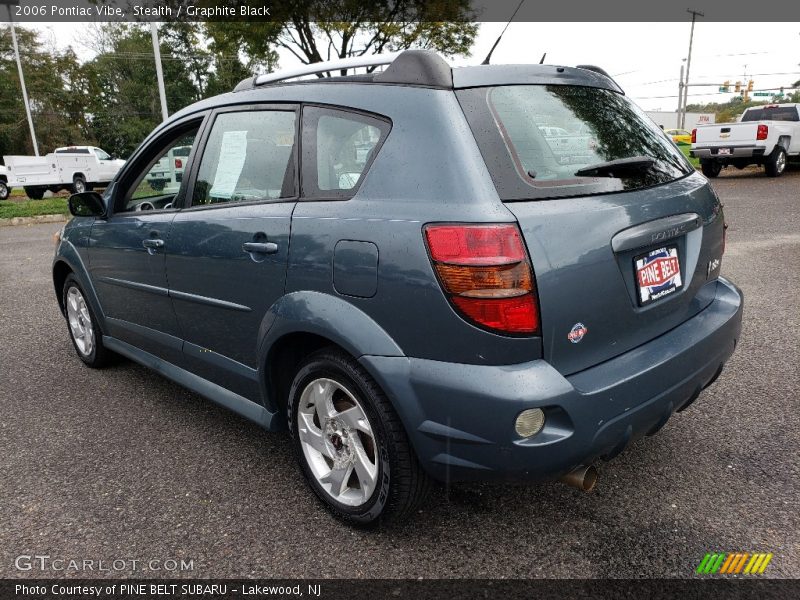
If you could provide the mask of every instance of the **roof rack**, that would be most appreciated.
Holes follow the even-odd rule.
[[[268,84],[308,75],[361,67],[370,67],[390,64],[402,53],[381,54],[366,56],[359,56],[323,62],[319,62],[257,76],[254,81],[255,86]]]
[[[374,75],[373,80],[377,83],[389,83],[435,87],[452,88],[452,72],[450,66],[435,52],[424,50],[407,50],[401,52],[354,57],[311,64],[245,79],[236,86],[234,91],[250,89],[260,86],[285,82],[303,76],[356,68],[390,65],[385,71]],[[326,78],[326,81],[334,81],[338,78]]]

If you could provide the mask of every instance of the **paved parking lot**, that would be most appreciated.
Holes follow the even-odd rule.
[[[800,567],[800,343],[800,170],[795,169],[778,179],[767,179],[760,170],[728,171],[713,183],[723,200],[730,227],[722,272],[740,285],[747,296],[743,338],[724,375],[689,410],[673,418],[657,436],[640,441],[611,463],[603,464],[597,490],[588,495],[556,483],[532,487],[473,485],[441,489],[415,520],[402,527],[366,532],[343,527],[324,511],[300,478],[285,434],[267,434],[246,421],[128,361],[101,372],[84,368],[75,355],[54,299],[49,276],[54,225],[0,228],[0,567],[0,577],[40,575],[14,569],[15,556],[41,553],[68,559],[192,560],[194,577],[688,577],[707,551],[774,552],[767,576],[797,577]],[[138,576],[162,576],[139,563]]]

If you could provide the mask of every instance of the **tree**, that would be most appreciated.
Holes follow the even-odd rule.
[[[48,152],[57,146],[83,139],[86,132],[86,123],[83,108],[86,91],[86,83],[76,56],[71,49],[59,54],[54,48],[46,48],[38,32],[21,27],[16,27],[17,38],[35,130],[41,153]],[[0,156],[7,154],[34,154],[27,121],[9,27],[1,27],[0,32],[0,80],[6,93],[0,94]]]
[[[91,134],[106,151],[118,156],[128,156],[162,119],[150,31],[141,26],[119,24],[108,27],[107,48],[84,66],[84,71],[89,84],[86,105]],[[190,44],[192,31],[188,29],[170,29],[171,25],[166,25],[160,47],[168,108],[172,114],[202,97],[194,79],[199,76],[197,70],[202,64],[202,54],[193,54],[191,59],[179,54],[180,44]]]
[[[274,21],[265,23],[208,23],[211,38],[218,39],[213,32],[223,27],[235,33],[233,37],[249,55],[266,57],[273,44],[283,48],[305,64],[340,58],[401,50],[414,47],[433,50],[447,56],[468,54],[478,30],[478,25],[468,20],[472,17],[469,0],[402,0],[365,2],[361,0],[289,0],[275,5]],[[263,65],[270,71],[278,60],[266,60]]]

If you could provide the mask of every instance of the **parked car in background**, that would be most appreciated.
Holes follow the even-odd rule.
[[[704,175],[708,177],[717,177],[724,166],[732,165],[740,169],[752,164],[763,165],[767,176],[778,177],[784,172],[788,158],[800,157],[800,104],[774,104],[748,108],[736,123],[723,123],[698,127],[692,131],[691,156],[699,158]]]
[[[8,170],[4,165],[0,165],[0,200],[4,200],[8,198],[10,194],[10,187],[8,183]]]
[[[743,297],[720,273],[725,227],[722,206],[710,184],[611,79],[591,68],[525,65],[452,68],[433,52],[416,50],[393,55],[345,59],[246,79],[232,92],[183,108],[146,138],[102,197],[93,191],[70,197],[73,218],[60,233],[52,269],[55,294],[78,358],[91,368],[105,365],[113,352],[141,363],[270,430],[289,429],[299,465],[313,492],[338,518],[362,524],[414,515],[433,481],[561,480],[588,491],[598,477],[592,463],[616,456],[638,438],[655,433],[717,379],[740,337]],[[156,190],[146,181],[154,165],[183,147],[191,147],[178,191]],[[552,144],[532,119],[533,113],[576,132],[584,125],[587,143],[572,155]],[[387,69],[367,75],[295,81],[298,75],[388,64]],[[80,378],[92,403],[90,379]]]
[[[46,191],[57,192],[64,189],[77,193],[90,190],[94,187],[104,187],[110,182],[125,163],[124,160],[115,159],[101,149],[93,146],[68,146],[54,149],[55,151],[44,156],[31,156],[11,155],[3,157],[8,173],[8,185],[14,187],[23,187],[27,196],[33,199],[41,199]]]
[[[691,132],[681,129],[668,129],[664,132],[672,138],[673,142],[677,143],[686,144],[686,145],[691,144],[691,138],[692,140]]]
[[[166,190],[168,192],[177,192],[182,181],[185,165],[190,154],[191,150],[191,146],[183,146],[172,149],[168,155],[161,158],[150,170],[146,178],[146,180],[154,191],[158,192]]]

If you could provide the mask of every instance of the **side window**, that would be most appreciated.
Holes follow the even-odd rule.
[[[164,146],[150,161],[138,176],[135,182],[124,197],[124,207],[118,208],[116,212],[127,212],[143,210],[155,210],[172,208],[174,199],[181,187],[189,156],[196,139],[200,124],[194,124],[190,129],[185,131]]]
[[[259,110],[222,113],[216,117],[205,147],[193,193],[192,206],[286,198],[295,196],[295,132],[296,112],[287,110]]]
[[[303,195],[312,198],[348,198],[352,196],[367,170],[377,150],[390,129],[389,123],[380,119],[346,111],[315,107],[305,107],[303,111]]]

